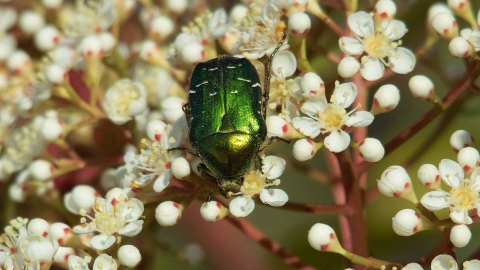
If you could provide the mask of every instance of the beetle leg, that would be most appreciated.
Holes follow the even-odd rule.
[[[196,149],[191,148],[181,147],[175,147],[177,148],[173,148],[167,149],[167,152],[169,152],[177,150],[184,151],[190,154],[195,156],[199,156],[198,153],[194,150]]]
[[[266,109],[269,98],[270,85],[271,77],[271,66],[273,59],[275,55],[286,40],[287,35],[284,31],[282,38],[279,43],[274,50],[266,60],[261,60],[264,65],[265,69],[265,74],[264,89],[263,100],[264,104],[263,105],[264,117],[266,117]]]
[[[278,136],[273,136],[267,139],[269,140],[260,148],[258,152],[261,152],[275,140],[280,140],[284,142],[289,143],[291,142],[291,140],[287,140]]]

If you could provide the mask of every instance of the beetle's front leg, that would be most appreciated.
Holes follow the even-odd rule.
[[[207,168],[205,164],[201,163],[199,165],[198,163],[197,170],[200,172],[201,176],[208,180],[209,180],[216,183],[217,184],[217,188],[211,191],[208,196],[206,202],[210,202],[212,196],[215,191],[220,191],[223,196],[226,197],[227,197],[224,193],[220,188],[221,185],[223,181],[220,179],[212,175],[210,170]]]
[[[197,152],[196,153],[195,149],[191,148],[181,147],[175,147],[177,148],[173,148],[167,149],[167,152],[176,151],[174,150],[184,151],[190,154],[195,156],[199,156]]]

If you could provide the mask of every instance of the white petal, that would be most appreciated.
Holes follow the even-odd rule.
[[[137,235],[141,232],[143,225],[144,221],[142,220],[138,220],[134,222],[132,222],[128,224],[118,231],[118,232],[120,235],[124,235],[130,237],[136,236]]]
[[[449,197],[449,193],[448,193],[444,191],[441,190],[437,191],[432,191],[425,194],[423,196],[421,199],[421,204],[426,208],[431,211],[434,211],[446,208],[446,207],[450,206],[450,204],[447,199]]]
[[[169,184],[172,177],[170,170],[167,170],[159,176],[156,179],[154,183],[153,188],[155,192],[160,192],[164,190]]]
[[[288,196],[287,193],[280,189],[263,189],[260,193],[260,199],[265,203],[275,207],[279,207],[284,205],[288,200]]]
[[[448,159],[442,159],[439,165],[439,171],[442,179],[448,186],[453,187],[461,187],[459,186],[463,183],[464,177],[464,172],[460,165],[456,162],[452,160]]]
[[[343,83],[336,87],[332,95],[335,96],[335,97],[337,104],[343,104],[344,108],[347,108],[351,106],[355,99],[357,94],[357,87],[354,83],[350,82],[348,83]]]
[[[383,63],[378,59],[372,58],[370,57],[367,62],[362,62],[361,65],[360,72],[363,78],[369,81],[373,81],[378,79],[382,77],[384,73],[385,69],[385,67]]]
[[[108,236],[104,234],[100,234],[95,236],[90,239],[90,243],[93,248],[97,250],[103,250],[107,249],[112,246],[115,242],[116,241],[116,237],[112,235]]]
[[[407,30],[405,23],[401,21],[397,20],[393,20],[389,21],[390,20],[384,20],[381,25],[381,27],[385,29],[384,30],[383,32],[391,42],[399,39],[403,37]]]
[[[106,254],[100,254],[95,260],[93,267],[93,269],[98,270],[104,270],[117,269],[118,267],[116,261],[110,256]]]
[[[368,126],[373,122],[374,118],[373,114],[367,111],[359,111],[350,115],[350,116],[346,123],[347,126],[360,127],[364,127]]]
[[[123,208],[120,214],[122,217],[126,218],[127,223],[128,222],[132,222],[138,219],[143,214],[144,208],[144,204],[139,200],[135,198],[131,198],[128,202]]]
[[[296,70],[297,64],[294,54],[289,51],[281,51],[276,54],[272,61],[271,65],[271,69],[276,78],[286,78],[292,76]]]
[[[458,270],[458,266],[455,260],[452,256],[448,255],[438,255],[432,260],[431,265],[431,269],[450,270]]]
[[[320,127],[319,123],[315,120],[308,117],[297,117],[293,119],[292,120],[292,124],[296,130],[297,129],[300,132],[306,136],[308,136],[313,139],[313,138],[317,137],[320,133]]]
[[[77,225],[72,228],[73,232],[79,234],[83,234],[88,233],[94,231],[90,229],[89,226],[85,226]]]
[[[325,96],[320,96],[322,97],[317,96],[313,96],[308,98],[308,102],[304,103],[301,108],[301,111],[306,114],[311,116],[315,116],[316,115],[318,111],[323,111],[327,108],[328,104],[327,100],[326,100]]]
[[[471,173],[470,180],[470,187],[477,191],[478,193],[480,190],[480,167],[478,167]]]
[[[480,269],[480,261],[478,260],[472,260],[464,262],[464,266],[463,270],[475,270]]]
[[[409,50],[401,47],[399,47],[391,51],[389,58],[388,56],[388,58],[390,65],[390,67],[395,73],[400,74],[406,74],[410,72],[414,69],[416,63],[416,59],[414,54]]]
[[[232,214],[237,217],[243,217],[247,216],[254,210],[255,206],[255,204],[253,200],[245,197],[244,196],[240,196],[233,199],[232,200],[229,205],[229,209],[231,213]]]
[[[348,146],[350,142],[350,135],[342,130],[338,130],[340,131],[334,131],[324,139],[324,144],[327,149],[332,152],[338,153],[344,151]]]
[[[453,209],[450,213],[451,220],[458,224],[471,224],[472,222],[472,218],[469,216],[468,211],[469,210],[463,209]]]
[[[372,17],[367,13],[363,11],[359,11],[361,12],[354,13],[348,16],[348,25],[353,33],[354,33],[358,36],[362,37],[366,37],[372,35],[374,31],[374,22]]]
[[[271,156],[266,156],[263,160],[263,172],[268,174],[267,175],[267,179],[276,179],[282,175],[285,170],[286,165],[286,161],[282,158],[275,156],[269,155]]]
[[[364,52],[364,48],[362,43],[356,39],[355,38],[347,37],[341,37],[339,40],[339,46],[342,52],[343,52],[348,55],[358,55],[363,53]]]

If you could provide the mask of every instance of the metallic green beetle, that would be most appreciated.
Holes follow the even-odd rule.
[[[267,133],[266,120],[266,107],[269,95],[270,69],[272,59],[284,41],[286,34],[281,42],[264,63],[265,67],[265,78],[263,95],[258,72],[249,60],[227,56],[223,56],[197,65],[192,74],[189,90],[188,103],[183,107],[189,128],[189,139],[192,146],[189,152],[199,156],[203,162],[197,167],[203,177],[216,182],[219,191],[226,197],[233,193],[239,192],[243,182],[243,176],[255,161],[258,169],[261,165],[261,160],[258,154],[265,142]],[[212,192],[207,200],[211,198]]]

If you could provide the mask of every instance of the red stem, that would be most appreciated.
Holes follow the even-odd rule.
[[[259,230],[244,219],[235,217],[230,215],[225,219],[253,240],[272,253],[284,261],[288,265],[294,267],[295,269],[310,270],[316,269],[308,265],[303,262],[297,257],[291,254],[280,246],[278,243],[269,238],[265,235]]]

